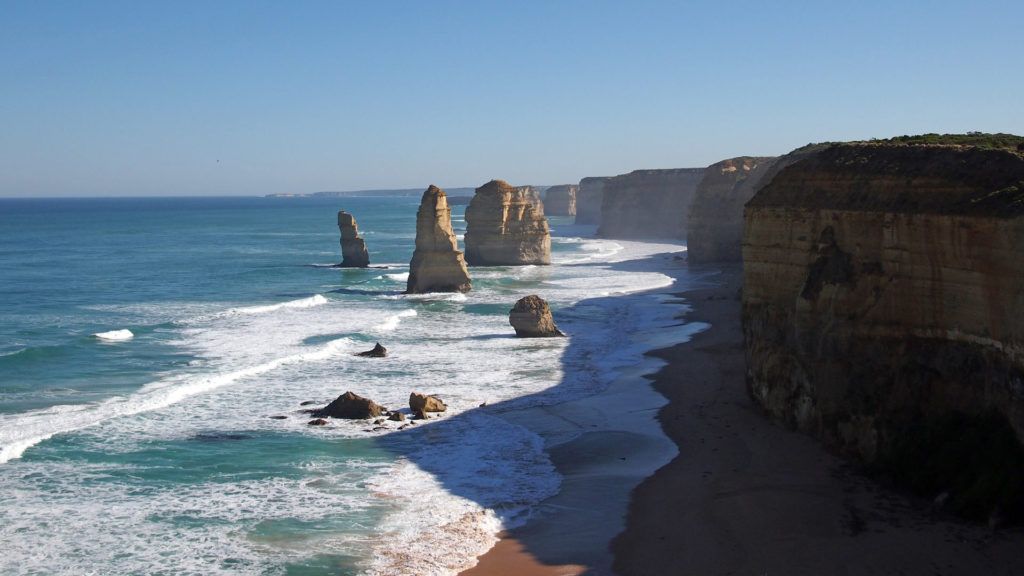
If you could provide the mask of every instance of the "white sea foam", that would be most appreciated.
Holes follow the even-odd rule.
[[[409,277],[409,272],[404,273],[388,274],[384,275],[389,279],[394,281],[403,282],[407,282]]]
[[[323,305],[329,301],[323,296],[318,294],[311,297],[269,305],[234,308],[228,313],[249,314],[263,314],[283,309],[300,309]]]
[[[91,336],[101,340],[112,341],[125,341],[133,338],[134,334],[128,329],[120,329],[111,331],[96,333]]]

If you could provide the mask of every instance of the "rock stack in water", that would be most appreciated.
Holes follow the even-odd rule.
[[[529,295],[517,301],[510,313],[509,322],[515,330],[518,337],[558,337],[564,335],[556,326],[548,303],[536,295]]]
[[[516,188],[500,180],[494,180],[478,188],[465,214],[467,229],[465,236],[467,263],[472,266],[550,264],[550,236],[547,222],[543,215],[543,209],[537,206],[536,190],[531,187]]]
[[[576,202],[577,186],[573,185],[558,185],[548,188],[544,201],[546,213],[552,216],[576,216]]]
[[[369,258],[367,249],[364,240],[358,236],[357,224],[355,218],[350,214],[344,211],[339,211],[337,216],[338,220],[338,224],[341,234],[340,242],[342,250],[343,260],[339,267],[367,267],[369,264]]]
[[[432,185],[424,193],[417,214],[417,223],[415,249],[411,262],[407,286],[407,293],[444,292],[468,292],[471,288],[471,282],[462,253],[457,248],[457,241],[451,225],[451,208],[448,204],[446,192]]]

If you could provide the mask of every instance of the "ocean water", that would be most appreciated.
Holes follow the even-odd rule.
[[[414,242],[418,198],[197,198],[0,200],[0,542],[0,574],[455,574],[494,544],[497,531],[525,520],[532,506],[558,491],[560,482],[539,436],[500,417],[505,410],[598,394],[622,368],[631,366],[675,325],[665,294],[683,289],[684,273],[667,273],[682,245],[600,240],[565,219],[552,218],[552,266],[470,268],[474,289],[466,294],[403,295]],[[303,403],[325,404],[348,390],[405,412],[411,391],[438,395],[450,406],[442,416],[399,430],[399,422],[332,421],[326,427],[309,426]],[[534,292],[548,300],[567,339],[516,340],[506,318],[514,300]],[[372,269],[342,269],[335,215],[341,208],[354,214],[371,253]],[[379,340],[390,352],[384,360],[354,356]],[[452,219],[461,242],[464,207],[456,207]]]

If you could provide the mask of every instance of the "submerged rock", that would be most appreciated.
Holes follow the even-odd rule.
[[[339,211],[337,217],[338,224],[341,234],[340,242],[342,250],[343,260],[339,267],[367,267],[369,264],[369,258],[367,249],[364,240],[358,236],[357,224],[355,218],[350,214],[344,211]]]
[[[373,349],[357,353],[357,356],[364,357],[368,357],[381,358],[387,356],[387,349],[377,342]]]
[[[532,187],[514,187],[501,180],[492,180],[477,190],[465,213],[467,228],[465,236],[467,265],[476,266],[527,265],[550,265],[550,234],[536,190]]]
[[[347,419],[367,419],[379,417],[383,413],[384,409],[371,400],[357,395],[349,391],[342,395],[322,409],[309,411],[315,417],[327,417]]]
[[[519,299],[510,311],[509,322],[515,330],[518,337],[559,337],[564,335],[556,326],[548,303],[535,294]]]
[[[321,418],[317,418],[319,419],[315,419],[308,422],[308,425],[313,426],[323,426],[328,424],[328,421]]]
[[[451,208],[448,204],[446,192],[432,185],[424,192],[417,215],[415,250],[411,261],[406,293],[447,292],[468,292],[471,288],[471,282],[462,252],[457,249],[457,241],[451,225]]]

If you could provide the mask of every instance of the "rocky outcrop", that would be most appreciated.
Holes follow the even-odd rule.
[[[576,198],[576,217],[575,224],[597,225],[601,223],[601,210],[604,187],[612,177],[586,177],[580,180]]]
[[[371,400],[357,395],[349,391],[339,397],[323,408],[309,411],[313,416],[320,418],[329,417],[347,419],[366,419],[379,417],[384,412],[383,408]]]
[[[546,213],[552,216],[576,216],[576,196],[578,187],[574,185],[556,185],[548,188],[545,194],[544,202]]]
[[[339,211],[337,217],[338,224],[341,234],[340,242],[343,256],[343,260],[339,267],[367,267],[369,264],[369,257],[365,242],[358,234],[357,224],[355,218],[350,214],[344,211]]]
[[[965,145],[918,145],[914,139],[834,145],[810,153],[780,171],[746,206],[743,242],[744,278],[742,310],[750,392],[772,417],[824,440],[826,445],[870,463],[909,468],[908,475],[932,469],[917,459],[926,457],[941,462],[957,452],[936,439],[946,435],[965,439],[955,421],[979,438],[978,430],[1009,430],[1009,438],[1024,439],[1024,257],[1024,160],[1020,151]],[[961,476],[990,479],[988,472],[968,471],[966,461],[953,464]],[[983,490],[975,485],[957,490],[954,479],[944,478],[954,495]],[[999,442],[992,435],[977,441],[979,454]],[[1018,456],[1006,456],[1001,466]],[[934,471],[923,474],[943,478]]]
[[[509,322],[514,329],[518,337],[559,337],[564,335],[556,326],[548,303],[537,295],[532,295],[519,299],[510,311]]]
[[[382,358],[387,356],[387,349],[378,342],[377,342],[374,347],[370,350],[365,351],[357,353],[357,356],[363,357]]]
[[[417,214],[415,249],[411,262],[407,286],[407,293],[446,292],[468,292],[471,288],[471,282],[462,253],[457,248],[457,241],[451,225],[451,207],[447,205],[446,193],[432,184],[424,193]]]
[[[723,262],[739,262],[742,257],[743,207],[763,184],[768,183],[762,179],[776,161],[775,157],[749,157],[745,156],[724,160],[708,167],[697,186],[688,212],[686,228],[687,257],[690,263]]]
[[[465,212],[467,227],[465,235],[466,261],[470,266],[481,266],[550,264],[550,236],[547,222],[542,211],[538,211],[532,200],[537,191],[531,187],[515,188],[500,180],[493,180],[476,190],[476,194]]]
[[[414,414],[433,412],[442,412],[446,411],[447,407],[441,400],[435,397],[423,394],[413,392],[410,396],[409,401],[410,408]]]
[[[597,233],[599,237],[614,238],[668,238],[685,239],[687,214],[694,192],[704,173],[705,168],[686,168],[662,170],[640,170],[612,178],[604,186],[601,213],[601,221]]]
[[[541,198],[539,190],[533,186],[528,185],[516,187],[526,201],[533,205],[536,216],[545,216],[545,203]]]

